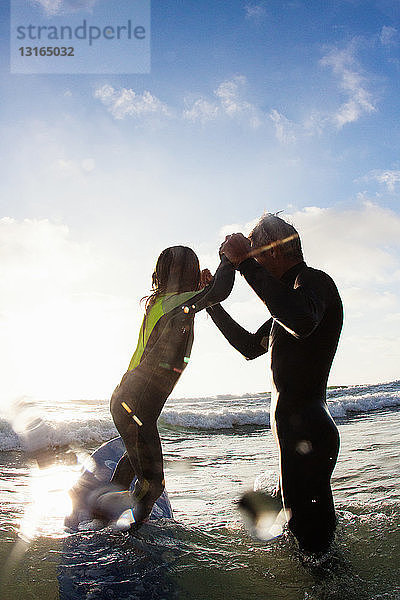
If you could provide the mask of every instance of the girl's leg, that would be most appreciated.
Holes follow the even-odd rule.
[[[131,461],[127,452],[125,452],[117,464],[111,478],[110,482],[122,490],[129,490],[131,483],[135,476],[135,472],[132,465]]]
[[[163,491],[165,484],[164,479],[162,450],[156,422],[143,424],[138,430],[137,456],[140,467],[140,474],[136,483],[133,495],[137,503],[134,509],[135,522],[138,524],[142,523],[150,514],[154,504]]]
[[[137,452],[136,448],[137,444],[137,428],[136,423],[132,421],[128,412],[123,408],[122,401],[118,395],[119,388],[117,388],[111,399],[111,412],[115,425],[125,444],[126,451],[119,461],[115,469],[110,482],[124,490],[128,490],[135,475],[137,476],[138,469]]]
[[[147,380],[143,391],[140,377],[127,375],[115,391],[111,400],[111,411],[114,422],[124,442],[128,459],[124,456],[118,464],[112,478],[113,483],[123,486],[125,490],[136,474],[137,480],[133,494],[135,522],[140,525],[149,515],[155,502],[164,490],[163,458],[160,439],[157,428],[157,419],[165,400],[160,403],[160,394],[148,389]],[[141,402],[137,403],[132,399],[141,397]]]

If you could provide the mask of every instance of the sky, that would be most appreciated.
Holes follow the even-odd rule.
[[[1,137],[0,186],[0,291],[1,361],[0,404],[5,405],[17,394],[54,399],[108,398],[127,367],[135,347],[143,311],[139,301],[149,290],[155,261],[162,248],[177,244],[189,245],[198,253],[202,267],[216,270],[219,246],[225,235],[239,230],[247,234],[264,211],[279,212],[300,231],[307,264],[328,271],[337,284],[345,306],[345,323],[329,384],[344,385],[389,381],[399,378],[400,350],[400,123],[398,106],[400,65],[400,3],[396,0],[277,1],[155,0],[151,3],[151,65],[148,73],[40,74],[10,73],[10,2],[3,0],[0,6],[0,133]],[[269,391],[268,358],[247,362],[225,341],[206,314],[196,316],[196,339],[190,363],[173,393],[175,397]],[[118,22],[118,1],[93,0],[25,0],[46,19],[72,14],[77,20],[104,14]],[[268,311],[238,274],[233,292],[223,305],[243,326],[254,332],[269,316]],[[99,44],[96,56],[100,67],[107,59],[107,49]],[[125,50],[121,50],[121,64],[126,62]]]

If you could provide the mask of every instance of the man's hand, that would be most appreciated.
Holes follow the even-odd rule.
[[[212,282],[213,278],[213,277],[209,269],[205,269],[201,271],[200,278],[200,288],[202,288],[206,286]]]
[[[251,247],[250,240],[241,233],[236,233],[231,235],[226,236],[225,240],[222,244],[219,251],[221,256],[223,253],[233,265],[237,267],[245,260],[249,257],[251,251]]]

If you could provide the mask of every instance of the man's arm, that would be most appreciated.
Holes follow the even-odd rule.
[[[231,316],[223,309],[221,305],[217,304],[207,309],[208,313],[221,332],[231,345],[241,353],[246,359],[251,360],[267,352],[269,335],[272,324],[272,319],[269,320],[260,327],[256,333],[250,333],[233,320]]]
[[[324,315],[327,303],[327,293],[324,293],[324,286],[309,274],[300,275],[300,285],[294,289],[278,279],[269,274],[267,270],[257,263],[253,258],[245,260],[239,265],[238,269],[255,292],[266,305],[272,317],[290,333],[299,339],[309,336],[318,326]]]

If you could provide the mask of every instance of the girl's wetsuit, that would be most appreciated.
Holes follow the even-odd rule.
[[[309,267],[303,262],[297,264],[287,271],[280,280],[275,278],[253,259],[247,259],[239,266],[239,270],[253,289],[266,305],[272,317],[254,334],[249,333],[234,321],[220,305],[207,309],[213,320],[229,342],[247,358],[252,359],[265,353],[270,347],[273,390],[271,405],[271,423],[279,444],[281,473],[280,486],[284,505],[290,515],[289,526],[299,542],[301,549],[311,552],[324,552],[333,540],[336,521],[330,482],[331,475],[336,462],[339,448],[339,434],[326,405],[326,388],[328,376],[339,338],[343,319],[342,303],[334,282],[327,274]]]
[[[157,428],[157,421],[166,400],[172,391],[189,359],[193,340],[194,319],[195,313],[225,299],[229,294],[233,286],[235,271],[233,265],[223,256],[211,284],[199,291],[165,294],[157,298],[145,316],[140,330],[138,344],[127,371],[111,397],[111,413],[116,426],[125,444],[126,452],[117,465],[111,480],[115,485],[127,490],[136,474],[137,480],[133,494],[135,503],[134,516],[136,523],[141,523],[150,513],[154,503],[164,489],[163,459],[160,440]]]

